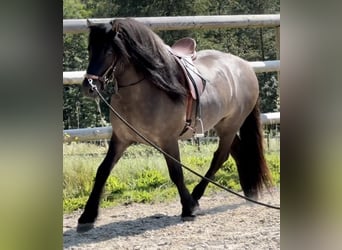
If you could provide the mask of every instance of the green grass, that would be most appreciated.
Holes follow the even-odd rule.
[[[116,165],[106,183],[101,206],[102,207],[114,206],[120,204],[127,204],[135,202],[146,203],[162,202],[172,200],[178,197],[177,189],[170,179],[164,157],[153,148],[142,145],[135,145],[130,147]],[[63,208],[65,213],[74,211],[83,208],[91,191],[97,168],[103,159],[107,150],[105,146],[97,146],[93,144],[79,143],[63,144],[64,155],[63,160],[63,174],[64,178],[63,189]],[[217,147],[217,143],[207,143],[201,146],[199,151],[195,145],[190,145],[189,143],[181,142],[180,147],[182,163],[203,175],[208,170],[213,154]],[[221,184],[230,188],[236,191],[240,190],[238,176],[235,164],[233,160],[230,158],[218,172],[215,179]],[[267,161],[272,173],[275,184],[280,186],[280,160],[279,152],[272,151],[266,154]],[[199,182],[200,178],[184,169],[185,182],[190,191]],[[209,194],[219,189],[213,185],[209,185],[205,194]]]

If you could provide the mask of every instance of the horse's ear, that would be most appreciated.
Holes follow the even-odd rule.
[[[116,32],[118,31],[117,28],[118,30],[117,25],[115,27],[115,20],[111,20],[110,23],[111,27],[112,25],[112,30]]]
[[[90,20],[88,19],[86,19],[87,23],[87,25],[89,28],[92,24]]]

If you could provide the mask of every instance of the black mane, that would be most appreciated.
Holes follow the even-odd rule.
[[[174,100],[179,100],[186,96],[186,91],[177,78],[177,66],[174,60],[170,54],[161,38],[158,36],[151,30],[143,24],[133,19],[128,18],[126,19],[118,19],[112,22],[111,22],[114,33],[114,49],[115,53],[118,53],[121,59],[129,61],[153,83],[157,87],[167,92],[168,95]]]

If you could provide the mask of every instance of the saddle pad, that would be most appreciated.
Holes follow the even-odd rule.
[[[194,100],[198,99],[202,94],[205,88],[205,80],[201,77],[199,72],[195,66],[194,66],[190,57],[185,57],[181,58],[175,57],[178,63],[182,69],[186,78],[188,87],[189,87],[190,93]]]

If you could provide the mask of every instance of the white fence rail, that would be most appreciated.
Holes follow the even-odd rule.
[[[133,19],[141,22],[155,30],[169,30],[200,29],[225,28],[274,27],[279,30],[280,22],[280,14],[266,14],[262,15],[225,15],[203,16],[179,16],[157,17],[134,17]],[[87,23],[87,19],[65,19],[63,22],[63,33],[80,33],[88,31]],[[273,61],[262,61],[250,62],[256,73],[280,71],[280,60],[275,60]],[[79,84],[82,82],[85,71],[73,71],[69,72],[63,72],[63,84]],[[95,18],[89,20],[94,23],[107,23],[112,20],[121,18]],[[278,31],[276,35],[280,35]]]
[[[260,61],[250,62],[251,65],[256,73],[280,71],[280,61],[278,60],[275,60],[271,61]],[[68,72],[63,72],[63,84],[80,84],[84,78],[85,72],[86,71],[70,71]]]
[[[134,17],[134,19],[143,23],[154,30],[173,30],[196,29],[228,28],[268,27],[280,27],[280,14],[266,14],[264,15],[223,15],[201,16],[178,16],[156,17]],[[87,19],[65,19],[63,22],[63,33],[80,33],[88,31],[87,23]],[[95,19],[88,19],[94,23],[107,23],[112,20],[120,18],[99,18]]]
[[[110,127],[98,127],[92,128],[74,129],[64,130],[63,133],[63,141],[66,142],[78,141],[78,142],[95,140],[110,139],[112,132],[112,127],[108,126]],[[274,113],[267,113],[261,114],[261,122],[264,124],[279,124],[280,122],[280,115],[279,111]]]

